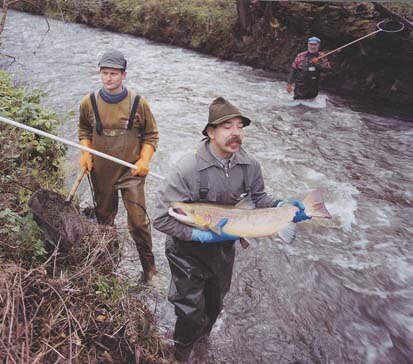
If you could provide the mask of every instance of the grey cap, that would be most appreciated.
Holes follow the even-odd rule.
[[[120,51],[114,50],[109,50],[103,54],[100,60],[98,65],[100,68],[105,67],[119,69],[126,70],[127,64],[127,62],[124,56]]]

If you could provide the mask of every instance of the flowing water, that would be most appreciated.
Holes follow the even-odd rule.
[[[46,91],[44,102],[57,111],[65,121],[59,130],[60,136],[76,141],[78,104],[83,95],[99,87],[100,81],[96,66],[99,56],[110,47],[122,49],[128,60],[127,87],[134,88],[148,99],[159,124],[161,140],[152,167],[154,172],[164,175],[185,152],[192,150],[201,138],[201,131],[208,117],[208,106],[216,96],[225,96],[253,119],[253,123],[246,130],[245,147],[261,161],[268,192],[281,199],[302,198],[310,189],[321,188],[333,220],[305,222],[298,226],[297,240],[291,245],[284,244],[276,237],[257,240],[248,250],[238,249],[231,289],[225,300],[225,307],[212,332],[208,363],[303,363],[402,364],[413,363],[413,148],[413,123],[394,117],[352,110],[342,99],[324,94],[316,107],[294,106],[285,91],[285,83],[275,80],[272,74],[178,48],[152,43],[147,40],[78,25],[50,20],[50,31],[46,33],[47,25],[44,18],[11,11],[9,15],[2,42],[2,52],[12,55],[18,60],[6,68],[20,84]],[[148,290],[147,295],[162,329],[173,327],[174,319],[173,307],[166,300],[169,272],[164,255],[164,235],[154,230],[154,249],[161,276],[159,288]],[[129,239],[126,244],[122,269],[135,279],[139,274],[141,265]],[[77,172],[78,150],[68,149],[67,186],[72,183]],[[152,176],[146,181],[149,215],[153,210],[153,196],[159,181]],[[117,225],[126,227],[123,211]],[[83,183],[84,199],[88,196],[87,185]]]

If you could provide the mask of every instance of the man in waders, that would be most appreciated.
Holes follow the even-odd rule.
[[[308,50],[298,54],[292,64],[287,83],[287,92],[290,93],[293,91],[293,84],[295,84],[294,91],[294,99],[311,99],[317,97],[319,90],[319,82],[321,71],[331,70],[331,66],[326,58],[317,59],[323,54],[319,53],[320,39],[316,37],[312,37],[308,39]]]
[[[175,348],[175,358],[181,362],[187,362],[195,344],[202,346],[208,337],[215,322],[223,307],[223,300],[230,287],[235,254],[234,242],[240,237],[225,234],[218,235],[210,231],[199,230],[183,224],[168,215],[168,208],[172,202],[189,202],[204,201],[230,205],[234,205],[240,200],[242,195],[249,194],[257,207],[279,207],[282,201],[276,200],[265,192],[260,163],[241,147],[244,137],[244,128],[250,124],[250,119],[245,116],[233,105],[220,96],[211,103],[209,110],[209,120],[202,132],[205,137],[194,152],[189,152],[173,169],[156,195],[156,205],[153,223],[155,228],[166,234],[166,254],[172,275],[168,301],[174,304],[177,317],[174,334]],[[295,222],[308,218],[305,214],[302,202],[295,201],[300,204],[300,213]]]
[[[81,101],[78,134],[80,142],[83,146],[89,147],[136,165],[139,169],[133,170],[102,158],[83,151],[80,160],[81,168],[85,168],[90,172],[96,201],[96,215],[99,223],[113,225],[118,209],[118,191],[120,190],[127,213],[129,231],[136,244],[143,270],[143,281],[148,282],[156,273],[154,257],[152,250],[152,240],[146,210],[144,190],[145,178],[148,173],[151,159],[157,146],[159,137],[157,125],[148,103],[144,98],[123,86],[123,81],[126,77],[126,70],[127,62],[122,53],[114,49],[103,54],[99,62],[100,74],[103,86],[100,90],[85,96]]]

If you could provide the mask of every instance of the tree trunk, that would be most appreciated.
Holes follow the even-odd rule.
[[[2,8],[0,12],[0,35],[2,34],[5,24],[8,7],[8,0],[3,0]]]
[[[244,30],[249,30],[251,23],[250,2],[250,0],[237,0],[237,9],[238,19],[239,23]]]

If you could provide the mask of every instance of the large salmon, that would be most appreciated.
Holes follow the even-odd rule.
[[[276,233],[283,241],[291,243],[295,237],[296,224],[292,222],[295,215],[299,208],[293,205],[286,204],[281,207],[273,208],[256,208],[251,200],[248,196],[234,206],[200,202],[184,203],[186,202],[176,202],[172,203],[168,211],[169,215],[183,223],[201,229],[213,231],[218,234],[224,233],[240,237],[245,240],[252,238],[270,236]],[[305,213],[313,218],[332,218],[325,206],[320,191],[316,190],[311,192],[304,198],[303,202],[305,206]]]

